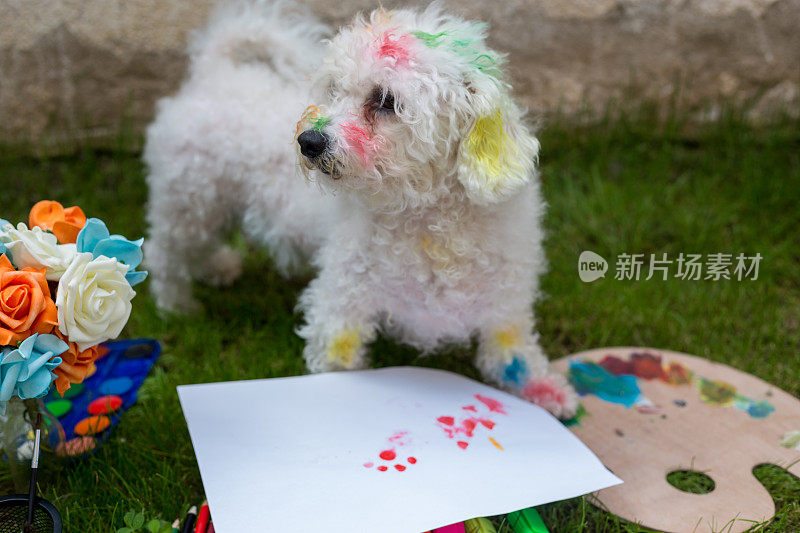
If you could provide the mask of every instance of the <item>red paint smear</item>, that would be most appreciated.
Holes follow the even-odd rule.
[[[467,406],[463,406],[462,409],[474,412],[477,412],[477,410],[475,406],[474,405],[471,405]]]
[[[417,460],[414,456],[408,458],[408,462],[412,464],[416,464]]]
[[[495,412],[503,414],[507,414],[502,403],[492,398],[484,396],[480,394],[476,394],[475,397],[487,407],[491,412]]]
[[[496,425],[493,421],[486,419],[479,419],[480,423],[487,428],[491,430]]]
[[[361,160],[364,166],[369,166],[372,156],[377,149],[377,144],[371,137],[365,128],[360,126],[354,121],[348,121],[340,126],[344,138],[348,145]]]
[[[477,424],[476,425],[475,419],[470,418],[463,421],[461,430],[469,437],[473,437],[473,432]]]
[[[391,437],[388,438],[388,441],[393,443],[399,446],[405,446],[408,442],[407,438],[408,432],[406,431],[399,431],[394,433]]]
[[[395,464],[394,466],[396,470],[401,471],[401,472],[407,469],[406,468],[404,465],[399,464]]]
[[[436,420],[444,424],[451,426],[454,424],[454,417],[448,416],[441,416]]]
[[[363,464],[363,466],[367,468],[372,468],[374,466],[372,462],[368,462]]]
[[[393,460],[396,458],[396,454],[394,450],[385,450],[381,452],[380,451],[379,457],[384,460],[389,461]]]
[[[381,34],[376,40],[376,57],[380,59],[389,58],[393,61],[393,66],[402,66],[407,65],[411,62],[412,55],[411,51],[415,41],[410,34],[405,34],[396,37],[390,30]]]
[[[458,441],[457,444],[460,448],[465,449],[468,447],[468,443],[464,441]]]
[[[379,466],[376,468],[380,471],[387,471],[387,467],[383,465]]]

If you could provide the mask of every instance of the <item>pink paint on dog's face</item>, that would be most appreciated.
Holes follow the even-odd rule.
[[[343,137],[352,151],[360,158],[365,167],[370,166],[374,154],[377,148],[376,143],[365,128],[359,125],[354,121],[350,121],[340,125]]]
[[[376,40],[376,49],[375,54],[378,59],[388,58],[392,60],[392,66],[396,67],[408,65],[412,58],[412,50],[414,39],[410,34],[404,34],[397,36],[389,30],[381,34]]]

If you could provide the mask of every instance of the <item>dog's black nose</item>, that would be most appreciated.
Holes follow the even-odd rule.
[[[297,140],[300,146],[301,152],[303,155],[309,158],[314,158],[320,156],[326,150],[329,140],[322,132],[315,130],[306,130],[298,136]]]

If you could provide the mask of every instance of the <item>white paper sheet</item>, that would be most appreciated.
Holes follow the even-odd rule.
[[[216,530],[221,533],[304,532],[323,533],[418,533],[474,517],[499,514],[583,494],[620,483],[580,441],[544,410],[510,395],[464,377],[445,371],[408,367],[380,369],[250,381],[180,386],[178,391],[195,450]]]

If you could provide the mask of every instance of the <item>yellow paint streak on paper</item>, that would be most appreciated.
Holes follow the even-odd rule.
[[[340,362],[343,366],[348,367],[351,363],[353,358],[361,343],[358,334],[355,330],[346,330],[335,337],[328,350],[328,358],[332,360]]]
[[[496,441],[493,437],[488,437],[489,441],[498,449],[502,451],[504,450],[503,446]]]
[[[519,345],[521,342],[518,326],[512,326],[506,329],[497,331],[495,335],[495,340],[498,346],[502,349],[508,349]]]

